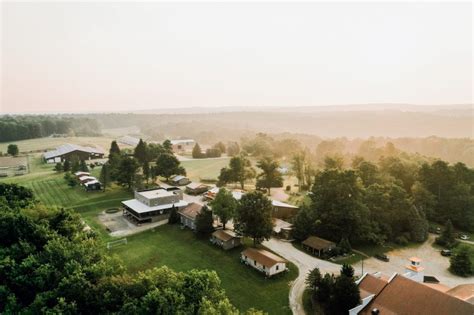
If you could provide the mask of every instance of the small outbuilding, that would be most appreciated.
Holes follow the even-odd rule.
[[[251,266],[261,272],[265,273],[265,275],[269,277],[287,270],[286,269],[286,265],[287,261],[281,257],[274,254],[268,251],[261,249],[252,248],[248,248],[241,252],[241,261],[250,266]]]
[[[96,180],[94,180],[84,183],[84,188],[85,186],[86,191],[95,191],[100,190],[102,189],[102,185],[99,181],[95,179]]]
[[[274,235],[279,238],[287,240],[291,238],[291,233],[293,226],[293,224],[277,218],[272,218],[273,224],[273,235]]]
[[[320,255],[321,257],[321,253],[328,252],[335,248],[336,244],[333,242],[314,236],[311,236],[302,242],[303,247],[314,254],[317,252],[319,257]]]
[[[177,212],[180,216],[180,221],[182,225],[191,229],[194,230],[196,229],[196,218],[198,214],[200,214],[203,207],[204,206],[196,203],[191,203]]]
[[[210,240],[211,242],[212,243],[221,247],[225,250],[231,249],[233,248],[241,245],[241,237],[237,236],[234,231],[226,230],[216,230],[212,235]]]
[[[172,176],[169,181],[172,185],[179,186],[181,186],[188,185],[190,182],[189,178],[186,177],[182,175],[174,175],[176,176]]]
[[[187,194],[196,195],[202,194],[208,191],[210,187],[207,185],[200,183],[192,182],[187,185],[185,190]]]
[[[272,204],[273,212],[272,216],[276,218],[282,219],[285,220],[292,217],[296,215],[299,209],[299,207],[289,204],[276,200],[272,200]]]

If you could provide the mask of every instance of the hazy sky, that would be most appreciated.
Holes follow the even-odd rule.
[[[2,2],[1,76],[2,82],[0,111],[4,112],[59,111],[105,111],[152,108],[206,106],[300,106],[389,102],[421,104],[438,104],[471,103],[473,94],[472,3],[341,3],[337,4],[315,3],[284,4],[220,3],[95,3],[40,3]]]

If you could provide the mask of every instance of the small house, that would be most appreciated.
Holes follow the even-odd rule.
[[[241,245],[241,237],[237,236],[234,231],[226,230],[217,230],[212,234],[211,239],[211,243],[212,243],[221,247],[225,250],[231,249],[233,248]]]
[[[282,272],[286,270],[286,265],[287,261],[281,257],[274,254],[268,251],[261,249],[252,248],[248,248],[241,252],[241,261],[250,266],[251,266],[261,272],[265,273],[265,275],[269,277]]]
[[[91,180],[93,181],[89,181],[85,183],[84,182],[84,186],[86,190],[87,191],[92,191],[101,190],[102,188],[102,184],[97,180]]]
[[[186,187],[186,193],[193,195],[197,195],[202,194],[209,190],[209,186],[201,183],[197,183],[193,182],[191,183],[189,183]]]
[[[202,205],[195,203],[191,203],[177,212],[180,216],[180,221],[182,225],[191,229],[191,230],[195,230],[196,228],[196,218],[197,216],[201,211],[203,207]]]
[[[311,236],[302,242],[303,247],[314,254],[317,252],[319,257],[320,255],[321,257],[321,253],[329,252],[330,251],[336,247],[335,243],[315,236]]]
[[[176,175],[170,178],[170,183],[173,185],[178,186],[182,186],[186,185],[190,183],[190,181],[187,177],[180,175]]]

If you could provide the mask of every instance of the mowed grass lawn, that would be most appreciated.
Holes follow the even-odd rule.
[[[111,254],[116,254],[121,257],[130,272],[136,272],[155,267],[166,265],[175,270],[182,271],[193,269],[202,269],[215,270],[222,281],[222,285],[233,304],[240,309],[245,310],[252,307],[263,310],[271,314],[291,314],[288,297],[290,281],[296,278],[298,271],[294,265],[290,265],[290,271],[279,275],[274,278],[266,279],[263,275],[252,268],[241,263],[239,259],[242,248],[238,248],[228,251],[224,251],[210,243],[208,239],[201,239],[188,229],[183,230],[177,225],[166,225],[127,238],[128,244],[119,246],[110,250]]]
[[[105,150],[109,149],[111,143],[114,139],[110,137],[105,137],[102,136],[98,137],[56,137],[58,138],[49,137],[23,140],[7,142],[0,142],[0,152],[6,152],[9,144],[13,143],[18,145],[20,153],[21,152],[42,151],[47,150],[52,150],[61,145],[68,143],[81,145],[86,146],[101,147]]]
[[[181,161],[181,165],[186,169],[187,176],[193,181],[199,181],[202,179],[217,179],[219,175],[222,168],[228,166],[230,158],[220,158],[218,159],[195,159],[191,160]]]

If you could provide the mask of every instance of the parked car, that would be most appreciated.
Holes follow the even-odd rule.
[[[469,236],[465,234],[462,234],[458,237],[462,240],[468,240],[469,238]]]
[[[444,256],[451,256],[451,250],[445,249],[443,250],[441,250],[441,255]]]
[[[389,259],[387,255],[383,254],[376,254],[374,257],[380,260],[385,262],[389,262]]]

